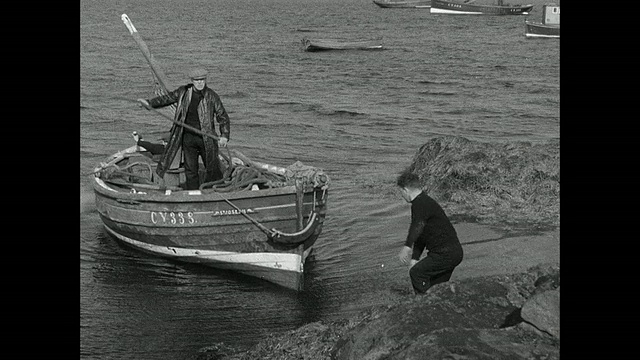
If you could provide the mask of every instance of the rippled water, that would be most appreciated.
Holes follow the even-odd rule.
[[[81,175],[88,172],[105,157],[134,143],[129,134],[134,130],[150,136],[172,126],[166,119],[136,107],[135,98],[152,96],[151,72],[138,47],[119,17],[126,12],[174,87],[186,83],[189,68],[202,65],[211,72],[209,83],[220,95],[231,118],[231,146],[257,160],[285,166],[298,160],[325,169],[332,179],[326,224],[306,267],[305,292],[297,293],[234,273],[158,259],[122,246],[105,233],[95,210],[88,176],[80,176],[81,200],[80,274],[81,278],[81,359],[182,359],[199,348],[219,341],[238,346],[248,346],[272,332],[289,330],[311,321],[338,319],[408,290],[408,282],[395,258],[408,226],[409,207],[394,192],[394,179],[422,144],[432,137],[449,133],[487,142],[542,141],[559,137],[559,41],[525,39],[523,16],[494,17],[432,15],[424,9],[381,9],[368,0],[232,0],[214,1],[197,0],[81,1],[80,52]],[[300,49],[302,37],[374,38],[382,35],[385,50],[308,53]],[[464,224],[456,224],[462,241],[473,241]]]

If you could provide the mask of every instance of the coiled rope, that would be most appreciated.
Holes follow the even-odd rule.
[[[244,165],[235,165],[228,170],[222,179],[204,183],[200,185],[200,189],[211,189],[217,192],[229,192],[245,190],[250,190],[256,186],[259,188],[279,187],[286,183],[286,177],[282,175],[276,174],[250,166]]]
[[[154,184],[152,180],[153,172],[152,168],[150,164],[145,162],[135,162],[122,167],[115,164],[111,164],[97,171],[103,171],[111,168],[115,168],[115,170],[109,170],[109,178],[113,175],[120,175],[137,178],[138,179],[143,180],[144,183],[149,184]],[[146,167],[149,172],[149,176],[148,177],[135,174],[129,171],[124,171],[132,168],[138,165],[142,165]]]

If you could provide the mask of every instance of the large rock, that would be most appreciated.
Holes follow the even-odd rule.
[[[442,204],[449,215],[460,214],[471,216],[484,223],[495,224],[514,224],[523,223],[543,227],[555,227],[560,225],[560,141],[556,139],[543,143],[515,142],[500,143],[475,141],[463,137],[446,135],[432,138],[420,147],[413,157],[409,170],[418,175],[425,189],[429,189],[429,195]]]
[[[559,280],[559,268],[549,267],[545,269],[538,268],[523,274],[468,279],[435,285],[425,296],[419,296],[405,303],[399,304],[353,328],[339,340],[333,350],[333,358],[343,360],[409,359],[439,358],[480,359],[524,359],[541,356],[551,359],[559,358],[559,345],[550,337],[540,337],[538,333],[528,331],[521,327],[512,327],[522,322],[520,306],[537,290],[536,282],[552,287],[553,281],[537,281],[542,278]]]
[[[550,334],[560,339],[560,290],[559,286],[557,290],[549,290],[533,295],[523,306],[521,312],[522,319],[533,325],[538,329]]]
[[[552,343],[528,343],[522,338],[528,336],[517,328],[493,329],[467,329],[445,328],[418,337],[406,348],[387,359],[410,360],[439,359],[478,360],[515,359],[545,359],[550,360],[559,359],[559,352]]]
[[[203,360],[253,360],[316,359],[357,360],[396,359],[400,360],[441,359],[479,360],[484,359],[559,359],[559,323],[557,329],[558,338],[553,336],[553,320],[548,304],[554,302],[552,292],[559,292],[559,264],[535,266],[522,273],[472,278],[435,285],[425,295],[408,298],[394,304],[373,307],[351,318],[326,324],[316,322],[282,334],[273,334],[246,351],[235,351],[219,346],[214,346],[204,349],[192,359]],[[537,325],[531,325],[523,320],[523,311],[529,320],[533,320]]]

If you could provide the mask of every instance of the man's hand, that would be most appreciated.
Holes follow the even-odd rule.
[[[151,108],[150,104],[144,99],[137,99],[137,100],[140,104],[140,106],[146,108],[144,109],[150,110]]]
[[[228,139],[224,137],[220,137],[219,140],[219,145],[222,147],[226,147],[227,145]]]
[[[407,246],[403,246],[398,256],[401,262],[401,263],[405,264],[409,263],[410,258],[412,253],[412,248]]]

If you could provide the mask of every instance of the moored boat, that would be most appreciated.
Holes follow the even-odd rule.
[[[373,0],[373,3],[382,8],[428,8],[431,4],[431,0],[404,0],[406,1],[400,0]]]
[[[107,231],[117,239],[140,250],[162,257],[207,265],[218,268],[232,270],[269,281],[293,290],[304,290],[304,263],[321,231],[325,217],[329,179],[323,171],[297,162],[285,168],[254,161],[237,151],[232,150],[223,181],[202,184],[199,190],[183,190],[179,186],[183,173],[179,167],[166,173],[161,183],[154,179],[156,163],[148,151],[138,146],[133,146],[113,155],[94,169],[93,184],[97,209]]]
[[[542,22],[536,22],[528,20],[525,20],[525,36],[529,38],[560,38],[560,5],[550,4],[543,5],[542,18]]]
[[[324,38],[316,39],[302,38],[302,45],[305,51],[311,52],[333,50],[379,50],[383,48],[382,43],[382,38],[358,40],[332,39]]]
[[[451,14],[474,15],[526,15],[532,10],[533,5],[529,4],[525,5],[516,5],[506,4],[501,0],[497,0],[497,5],[483,4],[475,4],[473,0],[458,1],[438,0],[432,0],[430,12],[436,14]]]
[[[533,38],[533,37],[544,38],[560,38],[560,25],[548,25],[530,21],[526,20],[525,23],[525,36]]]

